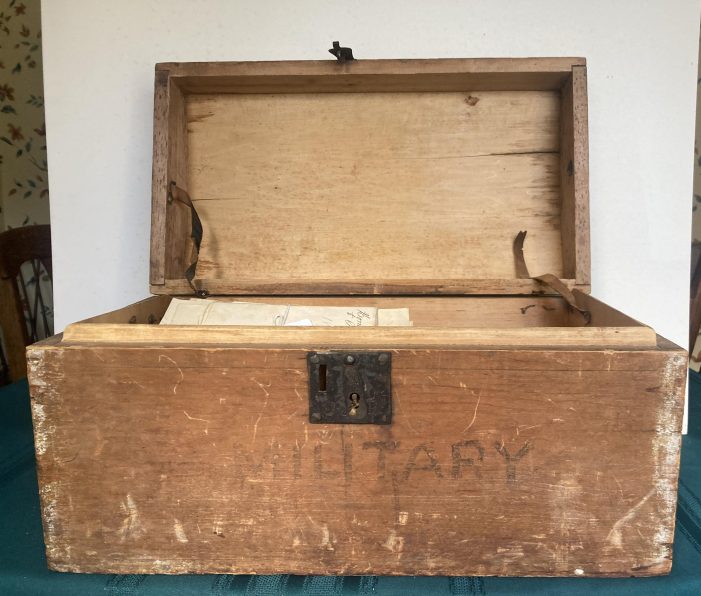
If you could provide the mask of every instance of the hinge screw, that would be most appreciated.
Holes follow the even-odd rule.
[[[351,365],[355,363],[355,358],[354,356],[349,354],[345,358],[345,363],[349,365]]]

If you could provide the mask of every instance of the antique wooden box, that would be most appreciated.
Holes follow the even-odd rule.
[[[625,576],[664,574],[671,568],[686,354],[652,330],[588,295],[590,289],[586,63],[578,58],[160,64],[156,68],[150,289],[156,297],[67,327],[64,333],[27,349],[47,560],[54,571],[123,573],[232,573]],[[226,300],[409,307],[413,327],[158,326],[173,296],[208,295]],[[342,410],[352,369],[369,412],[381,398],[385,409],[373,419],[332,421],[311,410],[314,400],[332,400]]]

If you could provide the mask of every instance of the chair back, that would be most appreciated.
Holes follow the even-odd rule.
[[[10,370],[10,378],[17,378],[17,373],[13,374],[13,364],[23,357],[24,347],[53,334],[51,285],[52,281],[51,236],[49,225],[34,225],[7,230],[0,234],[0,283],[3,287],[2,295],[4,304],[0,306],[0,323],[2,327]]]

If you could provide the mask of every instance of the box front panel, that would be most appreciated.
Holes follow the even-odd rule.
[[[29,365],[47,554],[51,568],[66,571],[134,573],[244,573],[508,575],[650,575],[670,569],[685,361],[682,351],[448,350],[395,350],[392,357],[392,425],[317,425],[309,422],[306,350],[257,350],[220,347],[88,347],[69,346],[30,349]]]

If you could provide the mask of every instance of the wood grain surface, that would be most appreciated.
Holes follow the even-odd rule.
[[[657,341],[654,330],[582,292],[575,290],[575,296],[590,313],[592,322],[588,325],[580,314],[569,309],[563,299],[552,297],[483,297],[475,296],[453,297],[301,297],[273,296],[253,297],[248,300],[270,303],[362,306],[386,308],[408,308],[413,327],[373,327],[351,328],[326,327],[218,326],[158,325],[171,299],[165,296],[153,297],[116,311],[66,326],[63,338],[72,342],[108,343],[149,342],[160,344],[219,344],[276,348],[281,346],[305,348],[316,345],[375,349],[391,347],[396,348],[505,346],[510,348],[516,346],[654,347]],[[241,300],[241,297],[217,297],[209,300]]]
[[[274,282],[361,279],[393,280],[443,278],[494,279],[515,277],[512,253],[513,236],[521,229],[528,229],[534,272],[552,272],[562,277],[559,182],[559,97],[553,92],[485,93],[475,96],[465,93],[214,95],[190,95],[187,106],[190,192],[206,228],[196,274],[206,288],[209,280],[255,279]]]
[[[627,576],[666,573],[670,568],[686,360],[683,352],[662,342],[659,348],[644,350],[394,350],[392,368],[394,421],[390,427],[313,425],[308,422],[306,351],[182,346],[82,346],[65,342],[33,346],[29,351],[30,381],[47,555],[52,570],[122,573],[237,573]]]
[[[151,288],[154,293],[178,294],[192,291],[182,275],[193,259],[187,209],[167,199],[167,184],[172,180],[191,194],[203,222],[204,238],[197,270],[198,285],[213,294],[477,293],[500,294],[539,292],[537,284],[516,278],[510,246],[518,230],[529,230],[528,262],[533,275],[552,272],[571,286],[589,290],[589,259],[586,153],[586,86],[582,84],[585,62],[580,59],[369,61],[343,65],[321,62],[159,64],[156,73],[152,263]],[[577,174],[570,174],[569,161],[576,162]]]

